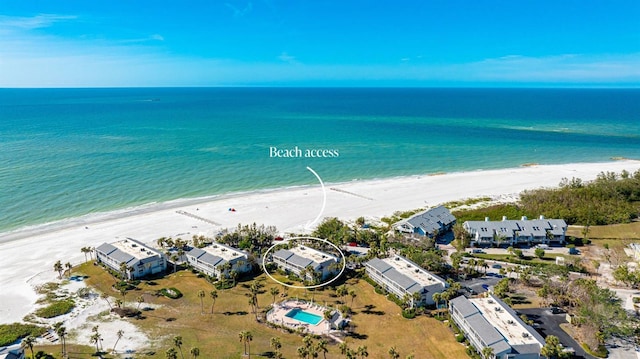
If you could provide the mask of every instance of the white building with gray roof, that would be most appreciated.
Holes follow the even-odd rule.
[[[311,268],[316,274],[322,280],[338,272],[340,268],[339,263],[340,259],[333,255],[307,246],[299,245],[288,249],[278,249],[272,256],[272,260],[277,266],[286,271],[294,273],[299,276],[303,269]],[[310,280],[314,279],[313,273],[307,273],[306,278]]]
[[[223,275],[227,275],[232,271],[236,271],[238,274],[247,272],[251,270],[251,265],[248,259],[247,253],[241,250],[217,242],[202,248],[194,248],[185,254],[189,264],[195,269],[209,276],[220,278]]]
[[[480,246],[486,246],[506,244],[511,246],[519,244],[549,244],[551,243],[564,244],[567,225],[563,219],[547,219],[541,216],[538,219],[530,220],[523,216],[520,220],[509,220],[505,217],[500,221],[491,221],[487,218],[483,221],[466,221],[463,225],[464,229],[471,235],[471,245]]]
[[[11,346],[4,347],[0,347],[0,359],[24,359],[26,358],[25,354],[25,350],[19,345],[9,345]]]
[[[409,218],[398,222],[393,226],[397,231],[408,234],[416,234],[422,236],[427,236],[432,237],[437,236],[450,230],[455,223],[456,219],[445,206],[438,206],[417,214],[416,214]]]
[[[388,292],[392,293],[401,298],[408,294],[413,297],[414,293],[419,293],[421,299],[415,305],[428,305],[435,304],[432,298],[434,293],[445,291],[449,284],[442,278],[434,274],[427,271],[405,257],[399,256],[381,259],[374,258],[365,263],[366,272],[368,276],[382,287]]]
[[[122,263],[125,263],[128,269],[126,275],[130,279],[135,279],[164,272],[167,267],[167,263],[164,254],[157,250],[148,246],[141,242],[131,238],[112,243],[104,243],[95,249],[97,260],[114,270],[120,272]]]
[[[541,335],[520,319],[516,312],[505,303],[493,295],[486,297],[468,299],[462,295],[449,301],[449,310],[451,314],[451,318],[464,333],[469,341],[480,354],[485,347],[491,347],[494,357],[498,359],[535,359],[540,358],[540,351],[546,342]]]

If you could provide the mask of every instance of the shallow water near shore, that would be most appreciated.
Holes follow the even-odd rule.
[[[612,158],[640,158],[640,91],[604,89],[347,89],[253,88],[159,88],[155,89],[40,89],[36,90],[0,89],[0,193],[0,232],[83,215],[128,209],[153,203],[248,191],[317,184],[317,180],[305,167],[310,166],[327,182],[342,182],[354,180],[518,167],[524,164],[545,164],[608,161]],[[272,157],[272,148],[289,151],[297,146],[301,151],[297,157]],[[307,157],[307,149],[311,155],[323,154],[327,157]]]

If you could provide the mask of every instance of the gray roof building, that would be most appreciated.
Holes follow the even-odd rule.
[[[400,298],[403,298],[405,294],[413,295],[415,293],[419,293],[421,297],[420,301],[415,304],[433,304],[432,294],[445,290],[448,286],[445,280],[438,276],[427,271],[408,259],[400,256],[384,259],[374,258],[365,263],[366,271],[369,277],[389,292],[394,294]]]
[[[467,221],[462,225],[471,236],[471,244],[482,245],[489,245],[505,243],[512,245],[520,243],[549,243],[553,242],[564,243],[567,226],[566,222],[562,219],[545,219],[542,215],[539,219],[529,220],[524,216],[519,220],[509,220],[505,217],[500,221],[489,221],[487,217],[484,221]]]
[[[423,236],[433,236],[449,230],[455,223],[456,219],[445,206],[437,206],[426,211],[416,214],[408,219],[397,222],[394,226],[399,232],[417,234]]]
[[[96,256],[97,260],[106,265],[115,271],[120,272],[122,263],[126,264],[128,269],[126,275],[130,279],[140,278],[149,275],[157,274],[163,272],[166,268],[167,264],[163,253],[137,240],[130,238],[124,240],[112,243],[105,243],[95,248]]]
[[[212,243],[211,245],[201,248],[194,248],[185,254],[189,264],[197,270],[210,276],[219,276],[222,274],[227,274],[231,271],[235,271],[239,273],[245,273],[252,269],[249,262],[247,253],[241,250],[219,243]],[[229,266],[225,266],[228,262]]]
[[[489,297],[468,299],[463,296],[452,299],[449,303],[449,309],[452,319],[463,332],[473,346],[480,352],[486,347],[492,348],[495,357],[500,359],[539,358],[541,349],[545,342],[543,338],[530,326],[524,323],[512,309],[497,297],[490,295]]]
[[[272,254],[272,261],[284,270],[292,272],[299,275],[303,269],[311,268],[323,279],[338,271],[337,267],[332,265],[340,262],[339,258],[330,254],[305,246],[300,245],[287,249],[280,249]],[[307,273],[307,279],[313,279],[312,273]]]

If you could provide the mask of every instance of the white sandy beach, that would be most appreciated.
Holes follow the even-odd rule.
[[[188,239],[195,234],[213,235],[221,229],[235,227],[238,223],[247,224],[255,222],[259,224],[274,225],[282,232],[304,233],[310,231],[304,227],[317,217],[322,207],[323,191],[317,186],[253,193],[207,200],[190,201],[185,204],[163,204],[113,214],[97,215],[46,226],[0,234],[0,251],[2,259],[0,270],[0,324],[19,321],[34,309],[37,298],[32,286],[55,280],[57,273],[53,271],[53,264],[58,260],[79,264],[85,260],[80,248],[86,246],[94,246],[128,237],[151,243],[161,236]],[[432,176],[416,176],[390,179],[332,184],[326,184],[326,207],[321,217],[338,217],[347,221],[362,216],[373,220],[391,214],[395,211],[426,207],[453,200],[483,196],[489,196],[497,200],[508,201],[516,199],[519,192],[525,189],[557,186],[561,179],[576,177],[589,181],[602,171],[621,172],[624,168],[631,173],[640,169],[640,161],[625,160],[605,163],[598,163],[536,166],[499,170],[454,173]],[[215,225],[177,212],[188,212],[216,223]],[[235,213],[228,210],[235,207]]]

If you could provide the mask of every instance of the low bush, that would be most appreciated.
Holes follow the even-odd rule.
[[[158,292],[162,295],[169,298],[173,299],[177,299],[181,297],[182,297],[182,293],[177,289],[173,287],[169,288],[163,288]]]
[[[76,306],[73,300],[68,299],[66,300],[62,300],[53,302],[47,306],[39,309],[35,311],[35,315],[42,318],[51,318],[69,313]]]
[[[460,343],[464,342],[465,338],[466,337],[462,334],[457,334],[455,337],[456,341],[459,343]]]
[[[44,333],[46,329],[33,324],[14,323],[10,324],[0,324],[0,347],[7,346],[21,339],[30,335],[35,337],[39,336]]]
[[[416,312],[415,308],[411,308],[413,309],[408,309],[402,310],[402,316],[407,319],[412,319],[416,317]]]

